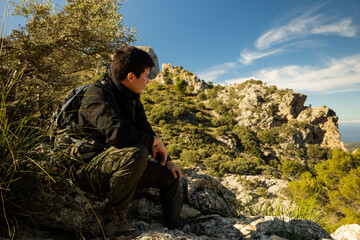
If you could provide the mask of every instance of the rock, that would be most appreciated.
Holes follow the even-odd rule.
[[[99,201],[98,197],[80,190],[73,185],[70,180],[59,178],[56,183],[52,183],[48,190],[41,189],[37,194],[38,198],[30,207],[34,212],[42,213],[32,215],[32,221],[39,227],[49,227],[59,229],[63,231],[72,231],[91,232],[96,234],[100,233],[99,220],[101,211],[109,200]],[[188,179],[189,189],[188,193],[190,204],[185,205],[181,214],[183,220],[187,221],[195,218],[201,214],[211,214],[216,213],[225,216],[231,216],[236,215],[236,209],[232,202],[235,198],[235,195],[227,189],[217,180],[205,174],[201,175],[196,174]],[[152,188],[138,191],[128,209],[127,214],[130,220],[138,225],[143,231],[154,230],[150,224],[159,223],[163,227],[159,190]],[[48,179],[44,178],[42,185],[47,186]]]
[[[210,85],[201,80],[195,75],[193,73],[183,69],[182,67],[174,67],[170,64],[164,64],[166,63],[162,64],[162,70],[158,75],[155,80],[156,81],[162,84],[171,84],[175,85],[177,80],[177,79],[184,80],[186,81],[187,85],[187,90],[189,93],[193,93],[197,94],[201,92],[210,87]]]
[[[241,152],[240,151],[228,136],[222,135],[216,138],[219,142],[220,142],[224,144],[231,149],[233,149],[237,152]]]
[[[239,220],[239,218],[222,217],[219,215],[204,215],[196,218],[195,221],[198,224],[199,228],[197,235],[204,235],[210,237],[210,239],[241,239],[244,235],[236,228],[234,226]],[[184,227],[184,231],[187,231],[189,229],[189,225]]]
[[[71,231],[75,230],[89,232],[98,232],[100,228],[98,220],[100,213],[105,206],[108,200],[100,201],[93,195],[82,191],[60,178],[57,181],[56,185],[51,186],[52,190],[40,190],[41,192],[36,193],[37,201],[29,203],[29,207],[32,211],[31,219],[36,226],[60,229],[64,231]],[[47,185],[44,183],[43,187]]]
[[[338,118],[334,111],[325,106],[314,108],[307,108],[298,115],[296,119],[301,122],[306,122],[313,126],[315,126],[312,131],[306,133],[304,138],[308,143],[313,144],[320,144],[326,147],[335,148],[346,149],[344,145],[340,140],[340,135],[338,127]]]
[[[155,65],[151,70],[150,73],[149,78],[152,79],[156,78],[160,70],[159,69],[159,61],[157,56],[152,48],[147,46],[138,46],[136,47],[148,53],[153,60]]]
[[[219,214],[223,216],[232,216],[236,215],[236,209],[233,203],[236,197],[235,194],[230,191],[222,185],[219,181],[208,175],[203,174],[201,175],[195,174],[189,178],[189,196],[190,206],[198,210],[204,214]]]
[[[275,235],[271,235],[269,239],[270,240],[287,240],[287,238],[283,238]]]
[[[199,237],[193,234],[189,233],[185,233],[179,230],[173,230],[167,231],[169,230],[165,230],[163,231],[150,231],[146,232],[135,238],[133,239],[142,240],[188,240],[192,239],[197,240],[209,239],[210,238]]]
[[[360,239],[360,225],[358,224],[351,224],[347,225],[344,225],[340,227],[332,234],[331,235],[334,240],[351,240]]]
[[[330,233],[328,233],[317,224],[311,221],[307,220],[291,219],[284,217],[281,219],[275,217],[267,216],[260,216],[256,217],[252,217],[246,218],[239,222],[233,226],[241,231],[244,235],[251,236],[250,239],[259,239],[263,236],[269,236],[273,235],[281,237],[283,236],[287,236],[291,239],[331,239]]]
[[[187,219],[191,219],[196,217],[202,214],[201,213],[201,212],[195,209],[190,207],[189,205],[185,204],[184,204],[182,208],[182,213],[181,211],[180,217],[185,220]]]

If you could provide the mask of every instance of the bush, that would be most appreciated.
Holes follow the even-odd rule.
[[[172,156],[180,157],[180,155],[182,151],[182,146],[178,144],[169,144],[167,147],[168,153],[171,157]]]
[[[261,142],[266,143],[272,145],[276,145],[278,143],[277,134],[271,129],[266,129],[257,133],[257,137]]]
[[[300,177],[301,174],[305,171],[305,167],[301,164],[297,162],[294,160],[282,160],[281,163],[280,167],[279,165],[279,170],[280,170],[284,173],[285,177],[290,176]]]
[[[221,126],[215,129],[215,136],[218,136],[225,135],[225,134],[228,130],[228,126],[224,125],[226,126]]]
[[[180,157],[180,159],[186,163],[186,164],[191,165],[201,163],[202,158],[200,154],[196,151],[194,150],[189,150],[185,149],[181,152]]]
[[[176,119],[181,119],[185,118],[188,114],[188,113],[186,109],[182,107],[179,107],[175,109],[173,113],[173,117]]]
[[[175,91],[180,92],[178,93],[184,94],[186,93],[187,83],[185,80],[181,79],[179,79],[179,76],[176,81],[175,88],[174,86]]]
[[[259,146],[256,140],[254,133],[246,127],[245,126],[235,125],[235,126],[232,131],[232,132],[240,141],[242,147],[245,151],[254,155],[255,156],[260,158],[262,155],[262,154],[259,149]]]
[[[197,99],[202,100],[206,100],[207,98],[206,94],[204,92],[200,92],[197,96]]]
[[[197,112],[195,115],[196,119],[197,117],[198,122],[205,122],[206,120],[206,119],[205,115],[201,112]]]
[[[326,160],[329,158],[331,158],[331,150],[328,148],[321,147],[320,145],[316,144],[312,145],[309,145],[307,149],[307,155],[309,158],[313,158],[317,159]]]

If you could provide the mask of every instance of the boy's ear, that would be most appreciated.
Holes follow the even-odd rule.
[[[131,73],[128,73],[127,78],[130,82],[134,81],[135,77],[135,74],[133,72],[129,72]]]

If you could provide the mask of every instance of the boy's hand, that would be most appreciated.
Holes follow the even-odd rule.
[[[160,164],[164,166],[166,162],[167,158],[167,151],[162,141],[159,137],[155,136],[154,137],[154,142],[152,147],[153,157],[154,158],[156,158],[157,153],[159,153],[161,157],[161,161]]]
[[[180,168],[172,161],[168,161],[166,164],[166,166],[170,172],[171,172],[175,179],[179,180],[179,182],[182,176],[182,173]]]

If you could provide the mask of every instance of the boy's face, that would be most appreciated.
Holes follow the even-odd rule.
[[[129,87],[132,91],[138,94],[141,94],[145,88],[145,87],[149,82],[149,80],[150,68],[146,68],[144,72],[143,71],[138,79],[134,73],[132,76],[133,78]]]

